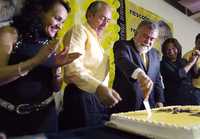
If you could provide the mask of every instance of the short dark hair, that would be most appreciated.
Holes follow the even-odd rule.
[[[97,13],[99,9],[103,6],[109,6],[106,2],[102,1],[95,1],[91,3],[87,9],[86,13],[86,17],[88,17],[88,13],[93,13],[93,14]]]

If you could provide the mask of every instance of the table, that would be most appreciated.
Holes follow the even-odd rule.
[[[31,136],[18,137],[14,138],[8,138],[11,139],[150,139],[146,137],[145,137],[135,134],[133,134],[118,130],[104,126],[99,126],[97,127],[85,128],[75,129],[77,130],[72,130],[62,131],[58,133],[42,134],[35,135]]]
[[[74,130],[68,131],[64,131],[57,134],[50,134],[46,135],[48,139],[149,139],[140,135],[132,134],[125,132],[114,129],[104,126],[99,126],[101,127],[86,128]]]

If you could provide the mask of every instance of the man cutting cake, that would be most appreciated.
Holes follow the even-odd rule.
[[[142,21],[138,26],[136,30],[134,38],[130,40],[123,40],[117,41],[114,45],[115,70],[115,77],[113,85],[113,89],[114,89],[119,93],[123,100],[117,104],[115,108],[112,109],[112,112],[123,112],[136,110],[140,110],[145,108],[143,101],[149,102],[150,107],[159,107],[163,106],[164,99],[163,90],[163,86],[160,74],[160,57],[158,52],[156,49],[152,48],[155,41],[158,36],[158,30],[156,24],[150,21]]]

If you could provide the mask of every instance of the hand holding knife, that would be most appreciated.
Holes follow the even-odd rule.
[[[153,87],[153,83],[151,79],[143,72],[141,72],[141,73],[138,77],[139,85],[140,83],[141,90],[143,93],[144,99],[143,103],[148,115],[147,118],[148,119],[150,118],[152,114],[149,102],[148,100],[151,92],[152,92]]]

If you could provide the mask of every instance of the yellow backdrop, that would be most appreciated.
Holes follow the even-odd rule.
[[[105,52],[109,54],[110,56],[110,77],[109,86],[112,86],[112,84],[114,76],[114,66],[113,53],[112,49],[114,42],[118,40],[119,38],[118,32],[120,31],[120,27],[117,23],[117,19],[119,18],[119,13],[118,15],[117,9],[120,5],[120,2],[124,2],[125,4],[124,10],[125,14],[125,25],[126,39],[129,39],[133,37],[135,29],[140,22],[142,20],[146,20],[146,19],[154,21],[162,21],[169,25],[171,30],[172,24],[163,18],[152,12],[134,4],[131,0],[103,0],[105,1],[111,5],[113,12],[112,16],[112,20],[108,27],[105,31],[102,37],[102,45],[105,50]],[[68,0],[71,6],[72,10],[64,25],[63,29],[59,32],[59,37],[63,37],[63,36],[67,31],[70,28],[75,24],[81,23],[86,21],[85,16],[85,12],[90,3],[94,1],[95,0]],[[155,47],[159,50],[160,50],[160,41],[159,39],[156,43]]]
[[[113,43],[120,38],[119,37],[118,33],[119,31],[119,27],[117,24],[117,20],[119,16],[117,10],[118,7],[120,6],[118,0],[103,0],[110,4],[110,7],[111,5],[113,11],[112,14],[112,19],[108,26],[104,32],[101,39],[102,39],[102,45],[105,50],[106,53],[110,55],[111,55],[110,65],[114,65],[113,64],[113,53],[112,51]],[[86,22],[85,15],[86,10],[90,3],[94,1],[95,0],[69,0],[70,5],[72,9],[72,10],[65,23],[63,29],[59,32],[58,36],[62,38],[69,28],[70,28],[75,24]],[[110,77],[113,78],[114,74],[113,75],[114,71],[112,70],[111,69]],[[110,84],[111,87],[112,81],[113,79],[111,79],[109,84]],[[114,66],[110,66],[112,67]]]

